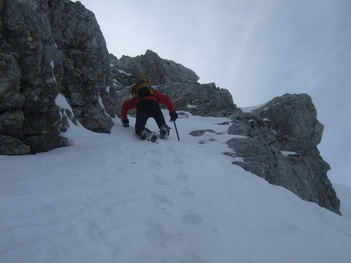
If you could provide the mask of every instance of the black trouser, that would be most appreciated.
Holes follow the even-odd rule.
[[[137,112],[136,117],[135,132],[141,137],[141,133],[144,129],[147,121],[150,117],[154,118],[159,128],[166,123],[159,104],[158,101],[150,99],[144,99],[140,101],[139,101],[137,105]]]

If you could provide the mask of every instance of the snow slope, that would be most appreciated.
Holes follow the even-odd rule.
[[[303,201],[287,190],[273,185],[231,163],[231,158],[220,153],[230,150],[224,144],[233,135],[223,134],[229,126],[223,124],[227,118],[208,118],[191,116],[177,120],[181,141],[177,141],[174,128],[169,139],[158,143],[144,142],[135,137],[132,127],[123,129],[118,119],[110,135],[89,132],[80,127],[72,128],[66,136],[74,141],[74,146],[35,155],[14,157],[0,156],[1,173],[0,178],[0,263],[6,263],[84,263],[122,263],[159,262],[206,263],[246,262],[273,263],[322,262],[349,263],[351,258],[351,220],[337,215],[312,203]],[[199,137],[190,136],[189,132],[198,129],[212,129],[218,133],[208,132]],[[154,120],[149,120],[149,127],[155,128]]]

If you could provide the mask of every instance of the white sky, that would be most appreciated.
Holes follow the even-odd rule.
[[[211,0],[204,1],[200,0],[106,0],[102,1],[90,0],[81,0],[83,4],[95,14],[106,40],[109,51],[119,58],[123,55],[134,56],[144,54],[147,49],[151,49],[163,58],[175,61],[194,71],[200,78],[200,83],[215,82],[217,86],[227,89],[231,92],[235,103],[240,107],[257,105],[286,93],[309,93],[318,111],[318,118],[325,126],[323,140],[319,147],[323,157],[332,167],[329,176],[332,181],[351,185],[351,153],[350,146],[351,82],[350,72],[351,66],[351,36],[349,32],[351,24],[351,1],[347,0]]]

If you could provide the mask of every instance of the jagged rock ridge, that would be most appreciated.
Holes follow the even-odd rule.
[[[119,60],[111,54],[111,60],[114,66],[118,68],[119,73],[123,74],[123,72],[132,72],[132,75],[128,74],[128,73],[123,75],[127,80],[126,82],[123,78],[119,78],[121,84],[127,85],[141,79],[146,78],[152,83],[156,84],[175,83],[179,82],[186,83],[196,83],[200,78],[191,70],[186,68],[182,65],[170,60],[162,59],[158,56],[158,54],[148,49],[144,55],[138,56],[134,58],[127,56],[122,56]]]

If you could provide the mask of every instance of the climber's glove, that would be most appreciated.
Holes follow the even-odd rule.
[[[175,121],[178,117],[178,114],[174,111],[170,113],[171,121]]]

